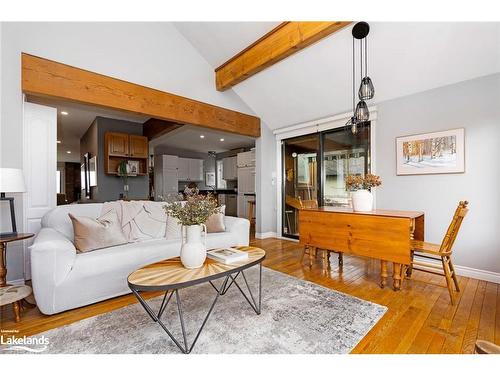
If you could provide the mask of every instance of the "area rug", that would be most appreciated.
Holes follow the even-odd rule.
[[[262,278],[262,314],[257,316],[234,285],[218,301],[192,352],[200,354],[231,353],[349,353],[387,311],[386,307],[363,300],[263,267]],[[139,303],[39,334],[47,338],[49,343],[43,353],[158,353],[179,354],[179,350],[159,325],[153,322]],[[189,343],[192,341],[215,295],[214,290],[208,283],[184,289],[180,291]],[[163,319],[178,339],[182,340],[177,306],[172,299],[165,312]],[[250,286],[256,288],[258,284],[258,267],[245,271]],[[163,297],[157,297],[147,301],[157,312]]]

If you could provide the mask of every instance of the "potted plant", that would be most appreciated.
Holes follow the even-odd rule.
[[[352,205],[354,211],[363,212],[373,211],[373,196],[371,190],[373,188],[381,185],[381,180],[379,176],[371,174],[366,174],[364,177],[359,175],[348,175],[346,181],[346,186],[347,190],[352,191]]]
[[[123,181],[123,191],[124,189],[123,198],[127,200],[129,188],[128,182],[129,168],[128,162],[124,160],[118,165],[118,176],[122,177]]]
[[[182,243],[180,255],[181,261],[184,267],[192,269],[202,267],[206,258],[206,234],[207,230],[204,224],[212,214],[219,213],[220,209],[215,198],[210,194],[204,195],[200,195],[198,189],[197,188],[184,190],[185,201],[181,202],[172,202],[166,205],[165,209],[168,215],[177,219],[182,226]],[[202,243],[202,233],[204,233],[204,240]]]

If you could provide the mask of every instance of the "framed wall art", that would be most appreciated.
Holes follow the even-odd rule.
[[[405,136],[396,138],[396,153],[397,175],[412,175],[431,174],[454,173],[461,173],[465,172],[465,141],[463,128],[459,128],[450,130]]]

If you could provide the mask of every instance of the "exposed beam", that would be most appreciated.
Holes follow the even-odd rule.
[[[152,118],[148,120],[143,124],[143,135],[147,137],[149,141],[151,140],[165,134],[170,132],[183,126],[182,124],[177,123],[158,119]]]
[[[22,89],[25,93],[67,100],[146,115],[159,119],[186,124],[190,124],[232,133],[256,137],[260,137],[260,118],[169,93],[92,72],[27,54],[22,53]]]
[[[239,83],[255,74],[331,34],[349,25],[352,22],[338,21],[330,22],[283,22],[271,31],[223,64],[215,69],[217,90],[223,91]]]

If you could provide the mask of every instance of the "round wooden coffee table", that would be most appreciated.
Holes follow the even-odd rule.
[[[246,260],[227,265],[207,258],[203,266],[197,269],[188,269],[184,267],[178,257],[151,264],[137,270],[128,276],[128,286],[154,322],[158,323],[182,352],[186,354],[191,352],[199,337],[219,297],[225,294],[233,284],[235,285],[258,316],[261,312],[262,270],[262,262],[266,255],[265,251],[259,248],[247,246],[235,247],[247,252],[249,256]],[[181,301],[179,294],[180,289],[208,282],[215,289],[216,295],[203,322],[192,343],[188,344]],[[165,325],[161,318],[169,302],[175,293],[183,338],[183,345],[179,342]],[[164,296],[158,312],[154,312],[140,294],[141,291],[165,291]],[[244,272],[245,269],[259,265],[259,281],[257,302],[254,297]],[[240,274],[248,291],[248,295],[244,291],[237,280]],[[222,284],[218,288],[212,281],[223,278]]]

